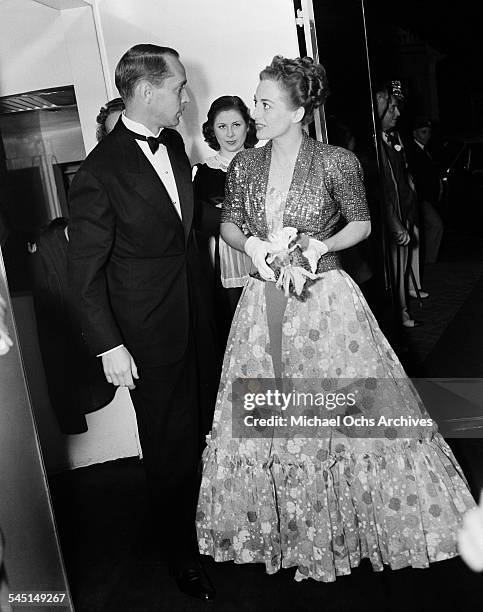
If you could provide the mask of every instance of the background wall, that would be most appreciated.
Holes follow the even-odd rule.
[[[201,124],[205,121],[208,109],[212,101],[222,95],[239,95],[250,108],[258,81],[258,75],[276,53],[291,57],[298,55],[298,49],[293,4],[292,0],[207,0],[181,0],[163,3],[162,12],[158,0],[101,0],[99,6],[110,74],[114,74],[115,66],[122,55],[130,46],[144,41],[176,48],[187,70],[188,88],[191,99],[182,118],[179,130],[184,136],[188,154],[194,164],[210,153],[201,136]]]
[[[0,96],[4,96],[29,91],[72,83],[72,74],[65,43],[64,28],[61,13],[31,0],[0,0]]]
[[[0,0],[0,96],[62,85],[74,85],[84,145],[88,153],[95,145],[95,118],[99,109],[110,97],[118,95],[113,85],[115,64],[131,45],[148,42],[175,47],[187,69],[190,101],[179,128],[184,137],[192,164],[213,153],[202,140],[201,127],[211,102],[220,95],[233,94],[240,95],[251,108],[260,70],[277,54],[295,57],[299,53],[292,0],[173,0],[86,0],[84,7],[69,8],[73,3],[61,1],[39,3],[32,0]],[[47,469],[54,471],[140,453],[133,409],[127,393],[122,389],[109,406],[88,416],[89,433],[73,436],[62,436],[58,430],[49,405],[36,337],[32,306],[26,299],[18,297],[14,306],[21,333],[25,360]]]

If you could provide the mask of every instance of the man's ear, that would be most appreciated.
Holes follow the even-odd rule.
[[[145,80],[140,80],[135,87],[135,91],[145,103],[150,103],[152,96],[152,87],[150,82]]]

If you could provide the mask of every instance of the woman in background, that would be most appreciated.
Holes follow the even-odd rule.
[[[116,124],[125,107],[123,100],[120,98],[116,98],[107,102],[106,105],[101,107],[97,116],[96,121],[97,125],[96,130],[96,136],[98,143],[109,133],[110,133]]]
[[[207,121],[201,126],[206,143],[217,153],[196,166],[196,174],[194,180],[195,197],[197,202],[196,225],[201,242],[200,246],[213,279],[215,295],[215,311],[219,336],[224,351],[233,316],[244,285],[250,271],[250,260],[245,254],[230,247],[220,236],[221,205],[224,197],[226,174],[230,162],[239,151],[245,148],[252,148],[257,142],[254,123],[244,102],[237,96],[222,96],[213,102],[208,112]]]

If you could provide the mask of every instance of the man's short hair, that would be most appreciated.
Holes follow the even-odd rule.
[[[170,73],[165,57],[167,54],[179,58],[178,52],[170,47],[166,47],[150,44],[140,44],[132,47],[124,54],[116,66],[115,75],[115,84],[124,102],[132,98],[137,84],[142,79],[146,79],[158,87]]]

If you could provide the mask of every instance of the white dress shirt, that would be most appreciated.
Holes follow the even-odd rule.
[[[153,167],[166,189],[174,207],[181,220],[182,216],[179,200],[179,196],[174,175],[166,147],[160,143],[158,150],[153,154],[147,142],[143,140],[136,140],[137,144]],[[163,128],[155,135],[144,125],[134,121],[125,116],[124,110],[121,117],[126,128],[140,135],[152,137],[158,137]],[[119,348],[124,345],[118,345],[96,356],[101,357]]]
[[[147,142],[143,140],[136,140],[136,142],[155,170],[165,187],[180,218],[182,217],[177,188],[172,168],[166,147],[161,143],[156,153],[152,153]],[[122,116],[122,120],[125,126],[130,130],[140,135],[148,137],[158,137],[162,129],[157,134],[153,134],[147,127],[126,117],[123,110]]]

